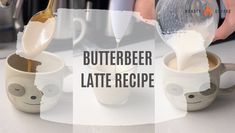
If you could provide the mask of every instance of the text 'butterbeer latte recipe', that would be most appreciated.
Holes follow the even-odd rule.
[[[88,67],[92,72],[88,73],[81,73],[81,87],[85,88],[92,87],[96,88],[100,87],[111,88],[115,87],[116,88],[143,88],[148,87],[153,88],[154,86],[154,73],[141,73],[137,72],[137,67],[140,66],[150,66],[153,64],[152,55],[151,51],[84,51],[83,54],[83,65]]]

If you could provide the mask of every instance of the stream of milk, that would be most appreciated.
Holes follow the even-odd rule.
[[[190,66],[187,66],[187,63],[193,55],[197,54],[197,53],[205,51],[204,42],[205,42],[204,39],[201,34],[195,31],[191,30],[183,30],[173,34],[167,41],[168,44],[170,44],[171,48],[175,51],[177,59],[177,68],[178,70],[182,70]]]
[[[168,45],[173,49],[176,55],[177,61],[177,68],[180,72],[181,71],[193,66],[189,66],[188,61],[190,60],[194,60],[193,56],[200,53],[204,54],[205,55],[200,58],[204,57],[206,59],[201,59],[203,63],[201,63],[201,68],[203,67],[208,68],[208,61],[206,55],[206,49],[210,44],[211,43],[214,36],[214,34],[210,32],[209,28],[210,29],[213,22],[212,20],[209,20],[204,23],[192,25],[188,25],[183,28],[183,29],[171,34],[164,35],[165,40]],[[195,59],[195,61],[198,60],[199,59]]]

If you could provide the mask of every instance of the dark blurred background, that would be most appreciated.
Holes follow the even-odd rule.
[[[95,9],[108,9],[109,7],[109,0],[55,0],[56,4],[55,10],[59,8],[65,8],[82,9],[90,8]],[[37,12],[46,8],[48,1],[49,0],[24,0],[23,5],[24,19],[23,19],[25,24],[26,24],[33,14],[37,13]]]

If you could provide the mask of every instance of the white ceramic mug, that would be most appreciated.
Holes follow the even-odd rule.
[[[74,34],[74,38],[73,43],[74,45],[78,45],[78,44],[84,37],[87,30],[87,26],[85,21],[81,18],[77,18],[73,19],[74,28],[78,30],[74,30],[76,31],[79,30],[80,32],[80,33],[76,38]]]
[[[57,14],[56,21],[57,21],[56,25],[56,29],[54,37],[56,39],[68,39],[72,38],[73,34],[72,21],[71,23],[72,19],[72,13],[70,9],[65,9],[61,8],[57,10]]]
[[[227,64],[221,63],[221,61],[219,57],[213,53],[207,52],[207,56],[209,60],[212,60],[215,64],[216,65],[208,70],[210,71],[200,72],[186,72],[178,71],[174,69],[168,67],[168,65],[169,61],[175,58],[175,54],[173,53],[167,54],[163,59],[163,66],[161,71],[162,85],[162,86],[165,91],[166,96],[172,105],[173,105],[177,108],[188,111],[194,111],[201,110],[209,106],[215,99],[219,94],[228,94],[234,90],[234,88],[233,87],[224,89],[220,89],[220,78],[222,74],[228,71],[235,71],[235,64]],[[208,80],[204,80],[207,78],[208,76]]]
[[[28,64],[27,59],[23,58],[18,55],[14,53],[8,56],[6,62],[6,73],[5,77],[6,81],[6,91],[9,98],[14,107],[22,111],[30,113],[37,113],[51,109],[52,107],[56,105],[62,92],[63,84],[64,77],[68,75],[68,69],[65,65],[63,60],[51,53],[47,52],[43,52],[33,59],[33,63],[32,68],[38,72],[27,72]]]
[[[111,79],[110,83],[111,87],[109,88],[107,87],[94,87],[94,93],[96,97],[97,101],[98,101],[102,104],[107,105],[120,105],[125,104],[128,100],[131,93],[131,92],[130,88],[119,87],[115,87],[115,74],[118,73],[122,74],[124,73],[128,73],[128,74],[132,73],[136,73],[137,69],[137,66],[115,66],[101,65],[99,66],[89,66],[93,74],[102,73],[110,73],[111,75]],[[100,85],[102,81],[100,81],[99,84]],[[106,86],[106,84],[104,85]]]

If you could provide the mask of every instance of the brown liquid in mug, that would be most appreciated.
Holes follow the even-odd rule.
[[[27,71],[29,72],[33,72],[33,61],[29,59],[27,61]]]
[[[40,65],[42,65],[42,63],[35,60],[30,60],[22,57],[18,55],[15,54],[11,56],[8,60],[9,65],[14,68],[21,71],[34,73],[37,72],[37,67]]]

